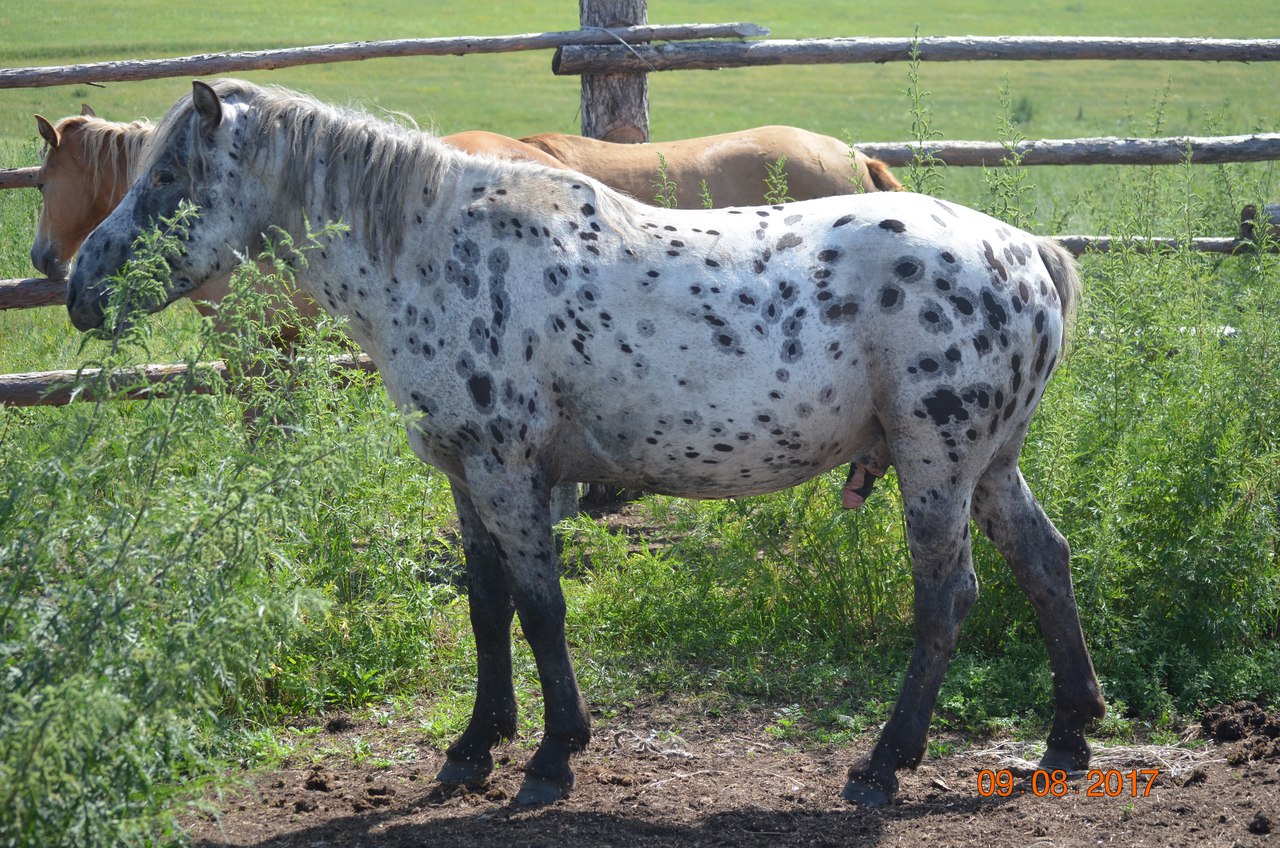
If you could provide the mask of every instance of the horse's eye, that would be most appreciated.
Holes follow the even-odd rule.
[[[156,172],[154,179],[158,185],[165,186],[172,184],[175,180],[175,176],[172,172],[164,171]]]

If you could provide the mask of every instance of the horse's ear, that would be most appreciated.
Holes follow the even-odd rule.
[[[211,130],[219,126],[223,118],[221,101],[215,91],[208,84],[198,81],[193,81],[193,101],[196,112],[200,115],[206,129]]]
[[[86,103],[81,103],[81,116],[90,117],[97,117],[95,111]]]
[[[59,144],[59,137],[57,131],[49,121],[42,116],[37,114],[35,118],[39,134],[44,139],[51,149],[57,149]]]

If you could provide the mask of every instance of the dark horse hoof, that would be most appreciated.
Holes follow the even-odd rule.
[[[852,803],[866,808],[877,809],[889,804],[897,790],[897,780],[891,774],[887,785],[865,773],[859,768],[850,769],[847,783],[841,793],[841,797]]]
[[[1091,752],[1086,745],[1082,750],[1063,750],[1047,749],[1037,766],[1038,770],[1047,771],[1061,770],[1067,772],[1078,772],[1086,769],[1091,758]]]
[[[515,800],[518,805],[529,806],[548,804],[567,798],[573,785],[571,780],[568,785],[527,774],[520,790]]]
[[[474,786],[483,784],[493,769],[492,760],[482,761],[454,760],[450,758],[437,775],[436,780],[441,783],[449,785],[457,785]]]
[[[841,797],[856,805],[871,809],[877,809],[888,805],[892,798],[892,793],[874,784],[850,779],[841,793]]]

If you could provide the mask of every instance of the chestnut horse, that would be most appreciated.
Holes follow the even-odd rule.
[[[759,204],[763,201],[768,168],[783,159],[789,197],[795,201],[872,191],[900,190],[902,186],[882,161],[870,158],[838,139],[790,126],[767,126],[741,131],[675,141],[640,144],[613,143],[580,136],[548,133],[521,138],[574,170],[596,177],[611,187],[648,203],[652,198],[661,160],[665,162],[665,179],[676,184],[676,208],[692,209],[703,206],[699,181],[706,179],[708,194],[716,208]]]

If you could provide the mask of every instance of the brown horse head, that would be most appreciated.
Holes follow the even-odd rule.
[[[111,211],[128,189],[132,163],[151,131],[150,125],[143,123],[122,124],[100,120],[87,105],[83,105],[81,115],[65,118],[54,124],[39,115],[35,116],[38,131],[46,145],[37,180],[43,203],[30,259],[36,269],[54,279],[65,279],[70,260],[86,237]]]

